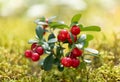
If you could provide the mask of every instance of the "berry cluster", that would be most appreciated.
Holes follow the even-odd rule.
[[[72,26],[71,30],[70,31],[69,33],[66,29],[65,31],[65,29],[60,31],[57,37],[59,39],[57,40],[63,42],[68,41],[71,45],[72,43],[77,41],[77,36],[80,32],[80,27],[76,25]],[[74,40],[72,40],[73,37]],[[72,37],[71,38],[71,36],[72,36]]]
[[[79,19],[81,18],[81,14],[77,14],[73,16],[71,20],[71,24],[69,25],[64,24],[64,22],[58,21],[54,21],[54,18],[56,18],[56,16],[51,17],[46,19],[45,17],[41,17],[40,19],[35,20],[35,22],[37,25],[36,30],[35,28],[36,36],[34,40],[30,40],[29,43],[31,43],[31,49],[25,51],[25,57],[30,59],[33,61],[37,61],[39,60],[41,55],[45,54],[47,54],[40,59],[43,59],[39,61],[39,66],[40,64],[41,68],[47,71],[51,70],[53,65],[55,65],[58,69],[59,71],[63,71],[64,69],[64,67],[68,67],[75,68],[79,67],[81,65],[86,62],[89,62],[88,59],[85,59],[85,55],[87,54],[83,54],[87,52],[88,54],[93,56],[94,55],[96,56],[98,53],[98,51],[90,48],[87,48],[88,46],[89,41],[93,39],[93,36],[88,34],[79,34],[83,31],[100,31],[100,27],[96,26],[89,26],[85,27],[81,24],[79,24]],[[61,30],[59,32],[55,34],[56,29],[57,29]],[[66,48],[70,50],[69,51],[65,51]],[[46,35],[47,33],[47,37]],[[65,45],[66,44],[68,45]]]
[[[63,42],[67,42],[71,44],[76,42],[77,40],[77,36],[80,32],[80,27],[76,25],[73,25],[70,30],[70,32],[69,32],[66,30],[65,29],[60,31],[57,37],[58,39],[58,41]],[[66,67],[70,67],[71,66],[75,68],[79,66],[80,62],[80,60],[76,57],[80,57],[82,54],[82,50],[78,49],[76,46],[71,52],[69,55],[70,56],[64,57],[61,59],[61,64]]]
[[[44,52],[44,51],[43,47],[37,44],[38,43],[33,43],[31,46],[31,50],[26,50],[25,53],[25,57],[32,59],[32,61],[37,61],[41,58],[40,57]]]
[[[63,57],[61,60],[61,64],[66,67],[68,67],[72,66],[73,68],[77,68],[79,66],[80,62],[81,61],[77,58],[80,57],[82,55],[83,51],[77,48],[74,48],[71,52],[67,57]]]

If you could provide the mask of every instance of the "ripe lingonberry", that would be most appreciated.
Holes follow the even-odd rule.
[[[71,39],[69,32],[67,35],[67,39],[70,44],[74,43],[73,42],[73,41],[76,42],[77,40],[77,36],[76,35],[72,35],[74,40],[72,41],[72,38]]]
[[[31,46],[31,50],[34,50],[37,46],[38,44],[37,43],[33,43]]]
[[[70,65],[74,68],[77,68],[79,66],[80,62],[80,60],[76,58],[73,58],[72,61],[72,65]]]
[[[74,57],[77,57],[82,55],[83,51],[79,49],[77,47],[73,49],[72,52],[71,52]]]
[[[33,60],[31,61],[38,61],[40,59],[40,55],[37,53],[32,53],[31,59]]]
[[[70,57],[63,57],[61,60],[61,64],[66,67],[70,67],[72,65],[72,61]]]
[[[67,36],[68,32],[67,30],[61,30],[58,35],[57,37],[59,42],[60,41],[63,42],[67,40]]]
[[[35,51],[40,55],[42,55],[44,52],[44,50],[42,46],[37,46],[39,47],[36,47]]]
[[[26,50],[25,53],[25,57],[30,58],[31,58],[32,54],[32,51],[30,50]]]
[[[70,30],[73,35],[78,35],[80,33],[80,29],[79,26],[75,25],[73,26],[72,26],[71,30]]]

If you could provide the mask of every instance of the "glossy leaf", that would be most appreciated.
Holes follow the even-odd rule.
[[[51,28],[57,28],[61,29],[65,28],[69,28],[67,25],[58,23],[59,22],[53,22],[49,24]]]
[[[53,38],[55,38],[55,36],[52,32],[48,37],[48,41],[49,40]]]
[[[87,63],[91,63],[92,61],[89,59],[85,59],[83,60]]]
[[[85,48],[85,50],[94,54],[98,54],[100,53],[96,50],[91,48]]]
[[[54,60],[53,55],[50,55],[46,57],[43,64],[43,67],[45,71],[48,71],[52,69],[52,65]]]
[[[58,16],[53,16],[49,18],[48,19],[48,23],[52,22],[53,20],[54,19]]]
[[[61,47],[57,46],[56,50],[56,54],[59,59],[63,54],[63,49]]]
[[[38,43],[38,41],[36,40],[32,40],[32,39],[28,41],[29,44]]]
[[[89,41],[93,39],[95,37],[91,36],[93,35],[87,34],[87,36],[86,40]]]
[[[78,41],[79,43],[85,41],[87,37],[86,34],[82,34],[78,39]]]
[[[83,48],[84,45],[79,43],[74,45],[76,46],[76,47],[80,49]]]
[[[77,14],[73,16],[71,22],[72,23],[78,23],[79,19],[80,21],[81,15],[82,14]]]
[[[57,42],[57,39],[55,38],[53,38],[49,40],[48,43],[53,43]]]
[[[98,26],[89,26],[81,28],[81,31],[101,31],[101,28]]]
[[[44,30],[39,24],[36,28],[36,35],[37,35],[39,39],[42,39],[44,31]]]

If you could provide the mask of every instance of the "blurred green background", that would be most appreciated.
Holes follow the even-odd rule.
[[[70,1],[64,0],[0,0],[0,81],[3,82],[24,82],[49,82],[47,81],[54,82],[78,82],[82,81],[80,79],[81,75],[79,71],[71,70],[65,70],[65,71],[61,73],[57,72],[54,72],[55,68],[53,71],[49,72],[45,72],[42,70],[40,68],[37,64],[32,62],[25,58],[24,57],[24,50],[30,48],[30,45],[26,42],[30,39],[34,38],[35,34],[35,29],[36,25],[34,24],[34,20],[42,16],[48,17],[53,16],[57,16],[57,19],[65,21],[65,23],[70,24],[71,19],[74,14],[81,13],[82,15],[82,19],[81,17],[80,23],[86,26],[91,25],[96,25],[101,27],[102,31],[98,33],[96,32],[89,32],[89,33],[94,35],[95,39],[91,41],[90,47],[92,47],[99,50],[100,52],[100,57],[97,59],[93,60],[93,64],[90,65],[92,69],[88,75],[90,76],[89,78],[89,82],[119,82],[120,80],[120,0],[68,0]],[[70,72],[75,72],[71,74]],[[71,78],[74,77],[76,78]]]

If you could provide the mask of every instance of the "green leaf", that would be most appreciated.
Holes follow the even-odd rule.
[[[28,41],[29,44],[38,43],[38,41],[36,40],[32,40],[32,39]]]
[[[83,31],[101,31],[101,28],[98,26],[86,26],[88,27],[84,27],[79,30]]]
[[[48,19],[48,23],[52,22],[53,20],[54,19],[58,16],[53,16],[49,18]]]
[[[85,40],[89,41],[93,39],[95,37],[91,36],[93,35],[87,34],[87,39]]]
[[[40,18],[40,21],[45,22],[46,20],[44,16]]]
[[[54,60],[53,55],[50,55],[46,57],[43,64],[43,67],[45,71],[48,71],[52,69],[52,65]]]
[[[60,63],[60,59],[56,58],[54,60],[54,64],[57,65],[61,64]]]
[[[48,41],[52,41],[51,40],[55,38],[55,36],[52,32],[48,37]],[[55,44],[55,42],[53,43],[54,42],[50,43],[48,42],[48,43],[52,50],[54,48]]]
[[[83,48],[84,45],[79,43],[74,45],[76,46],[76,47],[80,49]]]
[[[79,43],[85,41],[87,37],[86,34],[82,34],[78,39],[78,41]]]
[[[39,24],[36,28],[36,35],[37,35],[39,39],[42,39],[44,31],[44,30]]]
[[[83,60],[87,63],[91,63],[92,61],[89,59],[85,59]]]
[[[53,38],[55,38],[55,36],[52,32],[48,37],[48,41],[49,40]]]
[[[57,39],[55,38],[53,38],[49,40],[48,43],[53,43],[57,42]]]
[[[42,47],[46,50],[50,50],[50,48],[47,42],[42,42]]]
[[[63,54],[63,48],[62,48],[58,46],[57,46],[56,50],[56,54],[59,59]]]
[[[85,62],[81,62],[79,68],[82,69],[86,69],[86,63]]]
[[[89,55],[94,56],[98,56],[100,55],[96,54],[91,53],[93,54],[87,54]]]
[[[73,16],[71,21],[71,25],[73,23],[76,23],[77,24],[81,17],[81,14],[77,14]]]
[[[91,48],[85,48],[85,50],[94,54],[98,54],[100,53],[96,50]]]
[[[49,24],[51,28],[57,28],[61,29],[65,28],[69,28],[68,25],[57,23],[59,22],[53,22]]]

